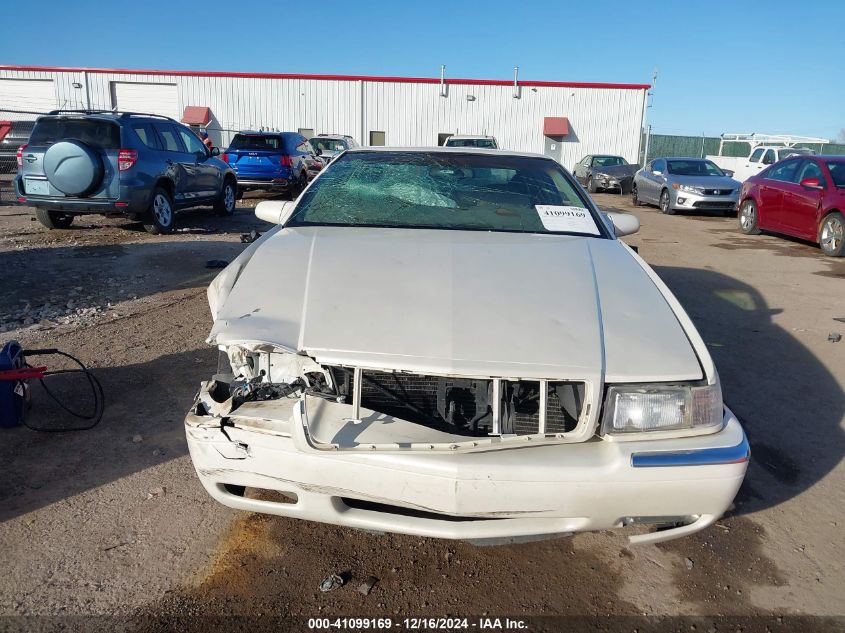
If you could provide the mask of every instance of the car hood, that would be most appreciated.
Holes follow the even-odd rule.
[[[638,382],[700,379],[703,375],[699,361],[673,310],[640,264],[621,241],[558,235],[351,227],[294,227],[270,233],[222,273],[219,279],[238,279],[219,305],[209,341],[221,345],[266,343],[312,356],[321,363],[457,375],[555,379],[602,378],[611,382]]]
[[[700,186],[709,189],[737,189],[742,185],[738,181],[726,176],[722,177],[710,176],[691,176],[669,175],[668,181],[674,183],[695,186]]]
[[[594,173],[599,174],[603,173],[611,176],[620,177],[631,176],[641,169],[641,166],[637,164],[621,165],[601,167],[597,167],[593,168]]]

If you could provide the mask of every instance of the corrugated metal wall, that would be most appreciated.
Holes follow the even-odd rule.
[[[56,96],[55,104],[20,103],[20,110],[44,111],[53,108],[113,108],[112,82],[172,83],[178,87],[180,111],[189,105],[208,106],[215,117],[210,126],[221,130],[211,138],[224,147],[236,130],[263,128],[283,130],[312,129],[317,133],[349,133],[365,145],[371,131],[384,131],[387,146],[436,146],[439,133],[483,133],[496,136],[502,148],[540,153],[544,152],[543,119],[547,116],[565,116],[570,120],[571,134],[563,140],[561,160],[568,168],[586,154],[602,152],[623,155],[630,161],[636,160],[639,149],[643,101],[643,89],[521,86],[518,99],[513,97],[513,86],[449,84],[446,98],[440,95],[439,84],[367,80],[342,80],[163,75],[90,72],[0,70],[0,78],[53,79]]]

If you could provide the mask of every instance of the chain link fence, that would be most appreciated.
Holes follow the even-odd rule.
[[[27,143],[33,128],[36,119],[41,113],[32,111],[14,110],[0,110],[0,205],[17,204],[17,196],[13,187],[13,180],[17,171],[17,151],[20,146]]]

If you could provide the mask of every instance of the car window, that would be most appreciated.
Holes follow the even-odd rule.
[[[803,160],[802,163],[797,180],[799,183],[805,179],[810,178],[817,178],[822,186],[826,183],[821,169],[815,161],[811,160]]]
[[[178,131],[187,150],[191,153],[205,154],[207,153],[205,145],[202,142],[192,131],[182,127],[177,127]]]
[[[836,187],[845,187],[845,162],[828,162],[827,167],[830,173],[832,179]]]
[[[754,150],[749,158],[749,162],[755,163],[759,162],[765,150],[760,148]]]
[[[655,171],[659,171],[666,174],[666,161],[662,159],[657,159],[653,161],[653,165],[652,170]]]
[[[277,151],[283,148],[282,140],[279,136],[254,134],[236,134],[233,138],[230,144],[229,149],[234,151],[238,150],[269,151]]]
[[[765,178],[784,182],[797,182],[798,166],[799,168],[800,161],[796,160],[788,160],[781,163],[766,171],[764,176]]]
[[[772,164],[776,161],[775,157],[775,153],[773,149],[768,149],[762,159],[762,163],[767,165]]]
[[[667,172],[674,175],[695,176],[725,176],[724,172],[709,160],[691,159],[673,159],[667,161]]]
[[[28,143],[33,146],[48,146],[60,141],[71,139],[79,141],[97,149],[119,149],[121,146],[119,125],[111,121],[100,119],[72,118],[63,117],[51,117],[37,120]]]
[[[314,137],[310,141],[311,145],[323,152],[329,151],[330,152],[340,152],[347,149],[347,143],[345,140],[329,138]]]
[[[617,156],[595,156],[592,162],[593,166],[602,166],[600,167],[613,166],[626,165],[627,163],[624,158]]]
[[[166,151],[178,152],[182,152],[186,151],[183,146],[173,125],[163,122],[156,122],[152,124],[158,133]]]
[[[139,121],[132,124],[131,127],[146,146],[153,149],[161,149],[158,137],[155,133],[150,123]]]
[[[446,146],[451,147],[467,147],[489,149],[496,149],[495,142],[491,139],[482,138],[468,139],[459,139],[451,138],[446,142]]]
[[[288,225],[377,226],[381,227],[549,233],[542,221],[537,205],[553,205],[563,212],[587,214],[599,228],[603,226],[559,164],[549,159],[490,155],[418,152],[373,152],[345,154],[314,182],[300,201]]]

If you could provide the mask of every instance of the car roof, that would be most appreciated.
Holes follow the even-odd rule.
[[[672,156],[670,157],[659,157],[651,160],[656,160],[660,159],[665,160],[676,160],[691,161],[708,162],[712,162],[709,158],[695,157]]]
[[[466,139],[486,139],[495,140],[493,136],[488,135],[474,134],[455,134],[448,137],[450,139],[455,139],[459,140]]]
[[[804,157],[808,158],[813,158],[826,161],[841,162],[845,162],[845,155],[819,154]]]
[[[244,130],[237,132],[237,134],[247,136],[302,136],[298,133],[294,132],[264,131]]]
[[[495,155],[517,157],[542,158],[556,162],[553,158],[538,153],[520,152],[505,150],[470,147],[447,147],[443,146],[429,147],[370,147],[358,147],[347,150],[346,153],[351,154],[369,152],[383,152],[426,153],[449,154],[464,154]]]

